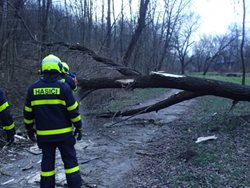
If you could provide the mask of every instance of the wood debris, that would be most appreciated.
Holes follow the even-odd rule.
[[[1,185],[5,185],[10,183],[14,181],[16,179],[13,178],[3,183],[1,183]]]
[[[218,138],[214,135],[212,136],[201,137],[197,138],[198,139],[194,142],[196,143],[205,142],[203,141],[214,140]]]

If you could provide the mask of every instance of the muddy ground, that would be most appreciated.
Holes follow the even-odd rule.
[[[249,178],[250,174],[248,169],[249,161],[248,142],[242,139],[248,136],[246,129],[245,135],[240,135],[238,128],[232,133],[226,132],[220,128],[213,127],[214,130],[208,128],[206,122],[210,122],[215,115],[214,114],[208,115],[209,119],[202,119],[194,120],[196,116],[200,116],[198,107],[200,98],[172,106],[157,113],[153,112],[148,114],[139,115],[129,119],[123,118],[110,120],[85,119],[85,135],[82,141],[78,142],[76,146],[81,172],[85,187],[112,188],[116,188],[139,187],[143,188],[174,187],[250,187]],[[1,150],[0,157],[1,162],[0,167],[0,187],[12,188],[23,187],[34,188],[38,186],[41,158],[40,151],[36,149],[34,144],[27,140],[18,140],[14,145]],[[57,160],[57,187],[64,187],[66,183],[63,171],[63,164],[58,153]],[[219,139],[197,144],[194,141],[201,136],[208,136],[210,135],[216,135]],[[146,105],[156,101],[154,99],[146,102],[141,105]],[[170,94],[170,93],[158,98],[160,100]]]

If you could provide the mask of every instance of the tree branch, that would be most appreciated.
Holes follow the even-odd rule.
[[[178,103],[182,102],[186,100],[189,100],[196,97],[202,96],[203,94],[185,91],[183,91],[173,95],[166,99],[151,105],[143,107],[130,110],[115,112],[111,112],[99,114],[98,117],[106,118],[122,116],[130,116],[135,114],[137,115],[151,112],[156,111],[156,112],[160,110]]]

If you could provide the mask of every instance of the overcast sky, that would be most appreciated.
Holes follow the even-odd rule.
[[[228,27],[231,23],[237,22],[241,24],[242,22],[242,14],[243,10],[242,5],[242,0],[194,0],[193,8],[194,8],[201,17],[201,26],[199,30],[200,33],[211,34],[215,33],[217,34],[221,34],[225,33]],[[249,27],[250,21],[250,15],[249,11],[250,7],[249,8],[250,1],[246,0],[247,5],[246,7],[248,14],[247,12],[246,19],[247,24]]]
[[[241,24],[242,22],[242,14],[243,10],[242,5],[242,0],[193,0],[193,5],[192,7],[194,11],[198,13],[201,17],[201,23],[199,31],[200,34],[224,34],[227,30],[228,26],[233,23],[237,22]],[[247,25],[250,26],[250,0],[245,0],[247,5],[246,7],[248,14],[247,12],[246,19]],[[120,0],[115,0],[116,5],[120,8]],[[125,7],[125,9],[127,8],[128,10],[128,4],[124,3]],[[136,5],[137,0],[133,0],[133,1]],[[164,7],[164,3],[162,6],[159,4],[159,8],[160,7]],[[139,5],[134,6],[137,8]],[[163,2],[159,0],[159,2],[163,3]]]
[[[242,23],[242,0],[193,0],[193,5],[192,7],[194,11],[198,13],[201,17],[200,23],[201,23],[200,27],[198,31],[199,33],[195,38],[199,38],[198,35],[209,34],[224,34],[227,30],[230,24],[237,22],[241,25]],[[246,19],[246,23],[249,29],[250,27],[250,0],[245,0],[247,5],[246,6],[247,12]],[[120,14],[121,0],[115,0],[115,8],[116,6],[115,13],[117,17]],[[140,0],[132,0],[133,4],[132,11],[134,14],[138,9]],[[124,5],[125,13],[129,14],[129,5],[128,0],[124,0]],[[163,0],[158,0],[158,8],[164,6]],[[96,2],[100,2],[99,6],[100,12],[101,15],[101,0],[96,0]],[[69,0],[67,1],[73,1]]]

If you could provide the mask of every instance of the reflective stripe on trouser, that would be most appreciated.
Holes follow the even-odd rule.
[[[56,144],[48,142],[49,143],[39,143],[39,147],[41,147],[42,151],[42,155],[41,172],[41,176],[40,187],[43,188],[54,188],[55,186],[55,160]]]
[[[64,142],[58,146],[58,148],[61,154],[62,159],[64,163],[65,172],[68,185],[71,188],[80,188],[82,184],[81,182],[81,178],[79,170],[78,162],[77,161],[76,152],[74,147],[75,143],[76,142],[74,137],[72,136],[71,136]]]
[[[42,149],[43,153],[42,164],[41,163],[42,172],[46,172],[54,170],[55,166],[55,151],[57,146],[61,154],[61,157],[64,163],[64,166],[66,175],[67,183],[69,188],[80,188],[82,184],[77,160],[76,156],[76,152],[74,147],[75,141],[76,143],[74,136],[70,136],[70,137],[63,141],[55,142],[46,142],[38,143],[39,147]],[[55,180],[50,177],[47,177],[41,176],[41,188],[51,188],[47,185],[54,186],[55,184]]]

